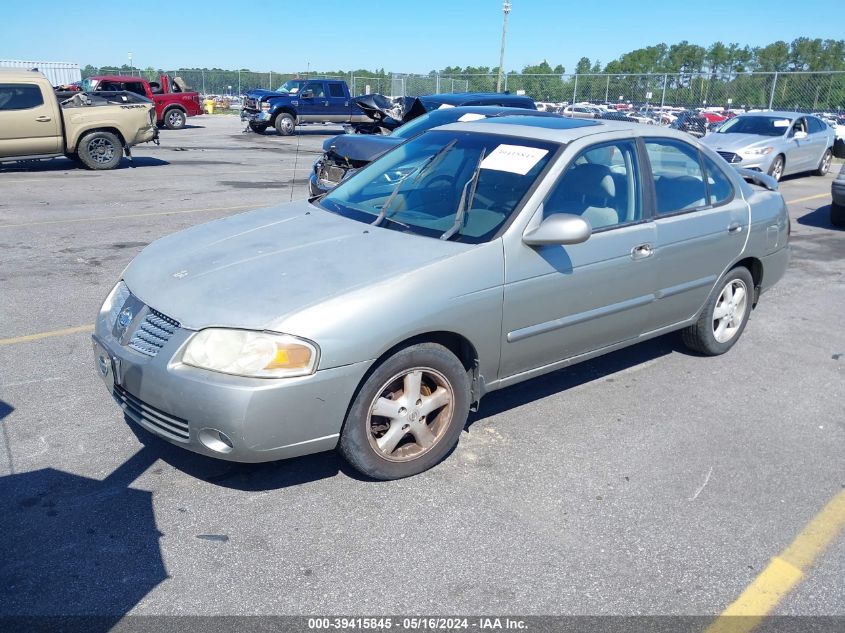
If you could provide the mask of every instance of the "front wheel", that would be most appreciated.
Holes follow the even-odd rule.
[[[780,181],[783,174],[785,162],[783,155],[778,155],[773,162],[768,171],[768,175],[775,179],[776,181]]]
[[[77,149],[79,160],[88,168],[94,170],[106,170],[116,168],[120,163],[122,152],[122,144],[117,136],[111,132],[101,131],[95,131],[87,134],[80,139]]]
[[[720,355],[730,350],[740,337],[747,323],[752,307],[753,279],[747,268],[737,267],[728,272],[723,278],[705,305],[697,322],[682,331],[682,337],[686,346],[692,350],[708,356]]]
[[[449,350],[439,345],[427,343],[411,346],[398,352],[379,365],[366,380],[355,398],[345,421],[339,444],[339,451],[352,466],[369,477],[381,480],[399,479],[420,473],[439,463],[455,446],[468,416],[470,401],[470,382],[465,367]]]
[[[295,131],[295,120],[290,114],[282,113],[275,118],[274,126],[280,136],[290,136]]]
[[[264,134],[269,126],[265,123],[257,123],[250,121],[249,124],[249,128],[254,132],[258,134]]]
[[[828,172],[830,168],[832,162],[833,154],[831,149],[827,149],[822,157],[818,167],[814,172],[814,175],[819,176],[825,176]]]
[[[184,112],[178,109],[172,109],[165,113],[164,120],[165,127],[172,130],[181,129],[185,127],[186,123],[186,116]]]

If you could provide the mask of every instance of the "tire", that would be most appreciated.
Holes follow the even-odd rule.
[[[782,177],[785,164],[785,160],[783,155],[778,155],[772,163],[768,171],[768,175],[772,177],[779,182]]]
[[[293,134],[296,124],[294,117],[287,113],[282,112],[276,117],[274,122],[274,126],[280,136],[289,136]]]
[[[265,123],[260,123],[250,122],[249,127],[252,131],[258,134],[263,134],[266,132],[268,125]]]
[[[707,356],[717,356],[729,351],[738,340],[745,329],[752,307],[754,287],[752,277],[747,268],[740,266],[731,270],[723,277],[706,303],[696,323],[682,331],[683,342],[689,349]],[[743,294],[738,299],[737,294],[741,288]],[[724,314],[717,319],[716,314]]]
[[[832,151],[829,147],[823,155],[819,164],[818,168],[814,171],[814,175],[822,177],[826,175],[830,168],[832,160],[833,155]]]
[[[391,480],[415,475],[435,466],[453,450],[465,425],[470,405],[470,380],[462,363],[446,348],[437,344],[425,343],[402,349],[376,367],[360,388],[348,412],[340,437],[339,452],[356,470],[376,480]],[[407,399],[405,392],[410,392],[411,400]],[[384,415],[375,414],[377,407]]]
[[[166,111],[163,118],[165,127],[168,129],[173,130],[181,129],[185,127],[187,118],[184,112],[177,108],[173,108]]]
[[[103,131],[94,131],[83,136],[78,143],[77,152],[79,159],[89,170],[107,170],[116,168],[119,164],[123,153],[123,146],[119,138],[114,133]]]
[[[845,228],[845,206],[837,204],[834,201],[831,205],[830,216],[830,220],[833,225],[841,228]]]

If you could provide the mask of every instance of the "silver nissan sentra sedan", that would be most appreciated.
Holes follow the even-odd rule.
[[[772,179],[757,177],[766,187],[748,184],[713,152],[683,133],[621,122],[505,117],[436,128],[394,149],[321,198],[252,211],[189,229],[151,243],[128,267],[101,307],[93,339],[96,369],[128,419],[172,443],[205,455],[243,462],[269,461],[337,448],[354,467],[374,479],[392,479],[416,474],[437,464],[455,447],[470,410],[489,392],[678,329],[689,347],[705,356],[725,353],[738,341],[761,294],[781,278],[789,260],[789,223],[785,204]]]

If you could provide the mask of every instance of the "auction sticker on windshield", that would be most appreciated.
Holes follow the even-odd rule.
[[[779,120],[775,120],[773,123],[774,127],[787,127],[790,125],[790,121],[786,119],[783,119]]]
[[[501,144],[482,161],[480,168],[485,169],[509,172],[525,176],[548,152],[547,149]]]

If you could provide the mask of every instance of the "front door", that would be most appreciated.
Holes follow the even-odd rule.
[[[324,82],[320,81],[311,81],[304,85],[298,96],[299,103],[297,110],[299,120],[303,122],[320,122],[329,120],[329,101],[326,95]]]
[[[0,157],[51,155],[60,154],[63,146],[60,116],[55,98],[53,94],[44,95],[40,86],[34,83],[0,84]]]
[[[692,145],[679,139],[645,139],[646,153],[649,159],[654,183],[654,200],[652,212],[656,229],[655,257],[658,277],[657,297],[650,317],[652,331],[688,320],[698,312],[728,265],[736,261],[744,248],[749,228],[749,208],[719,165]]]
[[[574,245],[531,247],[520,242],[506,255],[501,366],[499,374],[502,379],[637,337],[647,325],[647,317],[656,284],[654,257],[655,226],[644,213],[637,145],[632,139],[590,146],[578,154],[564,172],[538,212],[546,216],[556,212],[581,215],[592,225],[593,233],[586,242]]]

